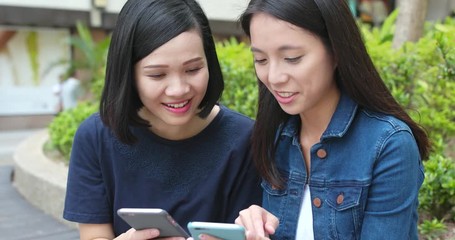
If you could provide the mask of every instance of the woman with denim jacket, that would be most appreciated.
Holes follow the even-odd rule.
[[[254,124],[253,120],[218,103],[224,88],[224,81],[208,19],[197,0],[128,0],[122,8],[112,35],[107,58],[106,76],[98,114],[94,113],[79,126],[72,146],[63,216],[67,220],[78,223],[80,240],[126,240],[163,239],[157,225],[146,229],[134,229],[116,213],[120,208],[160,208],[166,210],[185,230],[189,221],[233,222],[241,210],[253,204],[260,204],[262,195],[259,177],[251,159],[250,139]]]
[[[345,1],[335,0],[251,0],[240,20],[244,30],[250,39],[259,85],[259,104],[253,136],[253,148],[254,160],[263,178],[263,208],[254,205],[242,211],[236,221],[247,229],[247,239],[269,238],[274,239],[418,239],[417,230],[418,193],[424,178],[422,160],[428,157],[429,141],[423,128],[412,119],[392,96],[374,66],[368,54],[355,21]]]

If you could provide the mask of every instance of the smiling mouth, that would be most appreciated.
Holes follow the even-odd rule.
[[[163,104],[166,106],[170,108],[172,108],[176,109],[185,107],[189,102],[189,100],[187,100],[185,101],[180,103],[170,104]]]
[[[297,93],[289,92],[276,92],[278,96],[282,97],[283,98],[287,98],[292,96],[296,94]]]

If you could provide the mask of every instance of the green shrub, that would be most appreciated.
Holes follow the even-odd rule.
[[[418,227],[420,233],[423,237],[423,239],[428,240],[440,240],[442,235],[447,231],[447,228],[443,220],[434,219],[432,220],[426,220],[421,224]]]
[[[74,135],[81,122],[93,113],[97,111],[98,107],[98,103],[92,103],[87,102],[79,104],[75,108],[63,111],[59,115],[55,117],[49,126],[49,130],[50,140],[53,146],[68,160],[69,158],[72,146]]]
[[[442,154],[444,145],[441,140],[440,142],[435,142],[435,152],[431,154],[429,160],[424,162],[425,172],[425,180],[420,191],[419,198],[421,212],[422,211],[431,215],[439,219],[450,219],[454,217],[455,197],[455,162]]]
[[[395,98],[407,109],[413,119],[422,124],[429,133],[430,139],[434,146],[428,161],[424,162],[426,176],[419,194],[419,211],[438,219],[448,218],[453,220],[453,209],[455,209],[455,165],[454,160],[444,154],[445,147],[451,147],[446,145],[455,133],[455,81],[455,20],[448,18],[441,23],[426,24],[425,35],[416,43],[407,42],[398,49],[392,49],[392,43],[396,13],[394,12],[381,28],[370,29],[369,27],[361,25],[362,32],[369,52],[379,72]],[[430,240],[434,234],[429,232],[440,223],[425,221],[421,227],[421,233]]]
[[[388,23],[396,16],[392,14],[382,29],[369,30],[366,26],[361,26],[368,50],[379,72],[394,96],[401,104],[407,108],[411,116],[415,120],[423,125],[434,139],[441,137],[446,140],[455,134],[455,95],[455,45],[455,21],[449,18],[443,23],[427,24],[426,33],[417,43],[406,43],[400,48],[395,50],[391,48],[392,42],[389,36],[393,35],[394,27]]]
[[[76,25],[78,32],[78,36],[72,37],[69,39],[69,43],[77,49],[81,54],[81,59],[72,60],[70,65],[72,68],[79,69],[86,71],[90,77],[88,80],[88,87],[93,95],[95,102],[101,95],[101,91],[105,74],[105,70],[107,55],[111,38],[108,36],[98,41],[96,41],[93,39],[89,29],[86,25],[78,21]],[[101,80],[101,86],[99,85]]]
[[[225,83],[225,90],[221,99],[221,103],[228,107],[246,115],[252,118],[255,118],[256,114],[258,90],[257,89],[257,82],[254,70],[252,53],[250,51],[248,46],[242,42],[238,42],[235,38],[231,38],[229,41],[217,42],[216,46],[219,59],[222,70]]]

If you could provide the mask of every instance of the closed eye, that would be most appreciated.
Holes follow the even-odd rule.
[[[195,73],[199,72],[202,68],[203,67],[199,67],[197,68],[193,68],[186,71],[186,72],[192,74],[190,73]]]
[[[160,79],[166,76],[164,75],[166,74],[148,74],[147,77],[155,79]]]
[[[268,59],[254,59],[254,63],[257,64],[265,64],[267,60]]]
[[[289,58],[285,58],[285,62],[286,61],[290,63],[297,63],[301,60],[303,56],[298,56],[300,57]]]

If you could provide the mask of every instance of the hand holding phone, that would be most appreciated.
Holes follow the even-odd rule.
[[[187,238],[190,237],[188,233],[163,209],[151,208],[122,208],[117,211],[118,215],[133,228],[138,230],[153,228],[160,230],[160,237],[183,237]]]
[[[245,231],[244,227],[236,224],[223,223],[205,222],[190,222],[187,226],[194,240],[200,240],[199,237],[200,234],[205,234],[210,235],[214,237],[226,240],[244,240],[246,239],[245,235]]]

